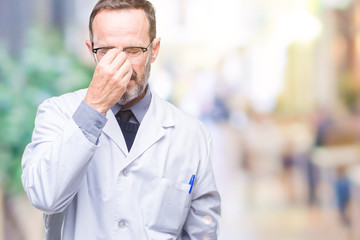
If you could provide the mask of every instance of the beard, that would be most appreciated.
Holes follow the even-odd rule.
[[[149,59],[151,59],[152,55],[150,53],[148,58],[147,57],[144,73],[140,76],[133,71],[130,81],[133,80],[134,85],[130,86],[128,85],[126,90],[118,102],[120,105],[124,105],[133,100],[137,98],[142,94],[146,87],[148,82],[148,79],[150,75],[151,66],[151,62]]]

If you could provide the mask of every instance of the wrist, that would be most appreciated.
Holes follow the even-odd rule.
[[[103,104],[98,103],[88,100],[90,99],[85,98],[84,101],[87,104],[91,107],[95,109],[97,111],[102,114],[106,114],[109,109],[109,107],[105,106],[103,106]]]

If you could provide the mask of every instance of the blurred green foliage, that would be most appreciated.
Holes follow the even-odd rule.
[[[63,38],[57,31],[35,28],[28,31],[27,41],[22,51],[21,57],[13,58],[4,50],[0,51],[0,165],[0,183],[2,183],[7,194],[12,194],[22,192],[21,175],[21,160],[23,152],[27,144],[31,141],[31,137],[34,126],[34,121],[38,105],[48,97],[55,96],[78,89],[87,87],[92,77],[93,69],[80,61],[75,55],[70,53],[65,50]]]

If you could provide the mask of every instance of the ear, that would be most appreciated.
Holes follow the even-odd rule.
[[[89,52],[92,57],[94,58],[94,55],[92,51],[92,45],[90,41],[88,40],[85,41],[85,42]]]
[[[160,44],[161,38],[157,38],[153,40],[152,49],[152,55],[151,62],[153,63],[156,59],[158,55],[160,47]]]

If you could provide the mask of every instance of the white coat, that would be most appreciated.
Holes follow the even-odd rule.
[[[108,120],[99,139],[98,145],[91,144],[71,117],[85,96],[87,90],[81,90],[58,97],[50,98],[42,103],[39,107],[35,122],[35,126],[31,143],[26,147],[22,161],[23,172],[22,177],[23,186],[32,204],[43,211],[46,231],[45,239],[85,240],[100,239],[130,239],[134,240],[147,239],[217,239],[218,225],[220,213],[220,198],[216,188],[211,163],[211,140],[208,130],[199,122],[153,94],[150,106],[142,121],[130,152],[128,152],[122,133],[113,113],[109,110],[106,116]],[[192,175],[196,176],[191,192],[189,183]]]

